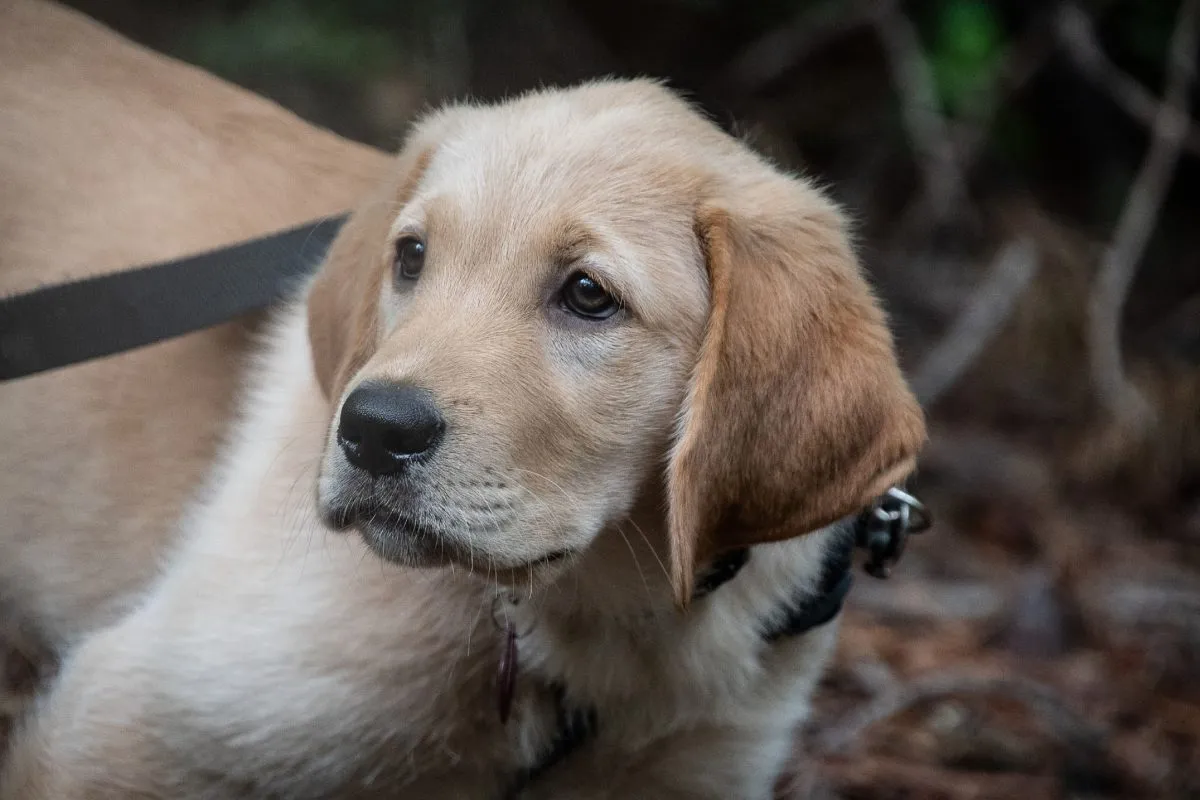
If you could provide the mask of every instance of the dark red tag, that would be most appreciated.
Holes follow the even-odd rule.
[[[514,624],[510,621],[506,623],[504,630],[504,643],[499,662],[498,677],[498,710],[502,724],[506,724],[510,715],[515,692],[515,687],[518,668],[518,657],[517,638]]]

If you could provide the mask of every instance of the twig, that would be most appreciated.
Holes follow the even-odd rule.
[[[843,751],[873,725],[924,702],[952,695],[986,695],[1001,696],[1020,702],[1036,713],[1039,721],[1052,733],[1069,745],[1094,748],[1105,739],[1106,731],[1067,706],[1051,688],[1021,677],[985,677],[955,672],[940,672],[921,678],[893,692],[884,693],[847,715],[842,721],[815,735],[811,753],[820,755]]]
[[[845,3],[837,2],[806,6],[786,24],[769,32],[746,47],[722,70],[722,82],[735,91],[749,93],[758,91],[778,78],[802,60],[812,51],[836,38],[873,21],[876,0],[856,0],[847,7]]]
[[[879,3],[873,22],[875,30],[884,50],[890,74],[901,101],[903,119],[910,143],[918,157],[933,215],[939,220],[946,219],[959,208],[965,197],[965,182],[945,118],[941,112],[932,72],[926,59],[915,27],[893,2]]]
[[[1036,508],[1056,497],[1056,476],[1043,452],[995,432],[976,427],[955,426],[951,428],[936,425],[931,427],[929,440],[922,454],[922,466],[940,475],[948,490],[959,496],[973,497],[984,496],[1000,499],[1007,504],[1016,503],[1028,508]]]
[[[984,624],[1001,616],[1007,598],[993,586],[983,581],[956,580],[912,579],[864,582],[855,588],[853,607],[884,621],[906,620],[935,621],[964,620],[976,624]]]
[[[1080,72],[1107,92],[1116,104],[1127,114],[1147,127],[1154,127],[1162,104],[1142,84],[1115,65],[1102,49],[1089,16],[1074,3],[1065,3],[1058,11],[1056,29],[1059,42]],[[1187,128],[1183,140],[1183,148],[1192,155],[1200,156],[1200,129],[1186,115],[1183,123]],[[1169,113],[1177,112],[1172,108]]]
[[[848,667],[848,672],[872,696],[876,696],[897,691],[899,686],[898,680],[892,669],[883,661],[877,658],[859,658]]]
[[[918,369],[912,383],[919,400],[927,406],[937,401],[962,375],[1008,318],[1017,301],[1036,275],[1039,265],[1036,248],[1028,239],[1016,239],[1001,249],[983,282],[976,288],[957,318],[951,325],[939,343],[935,345]]]
[[[1200,583],[1195,580],[1183,580],[1166,575],[1136,579],[1103,574],[1083,584],[1080,595],[1089,619],[1108,632],[1133,632],[1141,635],[1155,628],[1172,630],[1188,638],[1195,646],[1200,647]]]
[[[944,800],[993,800],[1017,798],[1024,800],[1046,800],[1059,797],[1061,793],[1058,780],[1050,776],[957,770],[951,770],[895,758],[872,757],[847,763],[824,764],[821,768],[836,789],[851,793],[854,797],[865,796],[935,797]]]
[[[1176,165],[1187,129],[1190,85],[1194,74],[1197,49],[1195,0],[1183,0],[1169,49],[1165,98],[1155,113],[1151,144],[1134,182],[1117,223],[1113,239],[1104,255],[1089,305],[1088,339],[1093,379],[1102,403],[1118,420],[1143,424],[1151,411],[1147,401],[1126,378],[1120,347],[1121,315],[1136,269],[1155,224]]]

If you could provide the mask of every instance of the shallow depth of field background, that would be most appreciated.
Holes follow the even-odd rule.
[[[778,162],[816,177],[856,218],[861,257],[892,318],[905,368],[930,413],[932,437],[915,487],[937,514],[936,529],[914,541],[890,582],[859,576],[844,619],[840,652],[817,697],[814,720],[797,738],[797,777],[780,789],[784,797],[919,798],[1200,797],[1200,128],[1191,121],[1200,1],[1118,0],[1092,2],[943,0],[581,0],[555,3],[503,0],[73,0],[73,4],[137,40],[266,95],[342,135],[394,149],[414,113],[450,97],[496,98],[536,86],[610,74],[662,76]]]

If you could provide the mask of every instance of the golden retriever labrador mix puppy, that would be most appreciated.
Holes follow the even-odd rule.
[[[168,539],[161,570],[125,615],[71,647],[55,685],[19,733],[0,785],[3,800],[82,798],[768,798],[835,638],[836,624],[788,625],[822,596],[850,546],[843,521],[908,474],[925,436],[921,412],[901,377],[884,319],[854,260],[841,212],[807,181],[781,172],[653,81],[606,81],[527,95],[497,106],[454,105],[415,124],[397,160],[379,168],[313,281],[280,312],[248,369],[247,390],[221,455]],[[139,471],[121,513],[137,519],[140,495],[174,481],[169,453]],[[41,573],[98,570],[43,550]],[[146,425],[189,425],[167,407],[142,409]],[[21,535],[3,534],[0,552],[21,549]],[[332,180],[353,184],[360,161]],[[58,486],[60,504],[77,502],[69,485]]]

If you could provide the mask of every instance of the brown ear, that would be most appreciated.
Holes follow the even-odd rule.
[[[706,255],[711,291],[710,319],[694,373],[668,475],[669,521],[673,586],[681,606],[689,602],[696,566],[724,550],[794,537],[822,527],[861,508],[911,471],[925,436],[923,414],[901,376],[884,317],[860,273],[846,237],[841,214],[810,187],[781,175],[744,186],[736,196],[701,211],[696,225]]]
[[[338,397],[349,380],[372,355],[378,334],[378,307],[383,280],[389,271],[388,252],[388,234],[395,216],[415,191],[436,147],[437,140],[444,134],[448,112],[443,112],[416,128],[401,152],[394,171],[368,199],[351,214],[331,246],[325,262],[312,285],[308,297],[309,338],[316,375],[324,393],[332,400]]]

